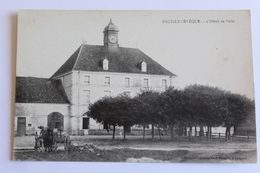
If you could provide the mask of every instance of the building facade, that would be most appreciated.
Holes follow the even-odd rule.
[[[105,96],[115,96],[124,93],[131,97],[135,96],[143,90],[148,90],[163,91],[168,87],[173,85],[173,80],[176,76],[144,53],[138,49],[132,48],[120,47],[118,43],[118,33],[120,29],[110,21],[103,31],[103,45],[94,45],[82,44],[72,55],[49,79],[29,77],[17,77],[16,94],[16,106],[15,133],[18,135],[33,133],[38,126],[45,126],[62,129],[72,134],[87,134],[87,129],[102,129],[103,125],[98,123],[92,119],[87,117],[86,113],[90,104]]]

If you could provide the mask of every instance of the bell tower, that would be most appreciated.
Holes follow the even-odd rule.
[[[109,24],[105,27],[103,33],[104,33],[104,37],[103,41],[105,46],[112,47],[116,47],[120,46],[118,44],[118,34],[119,30],[117,26],[113,24],[112,20],[111,18]]]

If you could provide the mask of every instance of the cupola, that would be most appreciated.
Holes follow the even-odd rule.
[[[105,27],[103,33],[104,33],[104,37],[103,42],[104,40],[104,45],[110,47],[118,47],[118,34],[119,30],[117,26],[114,24],[113,23],[111,18],[109,24]]]

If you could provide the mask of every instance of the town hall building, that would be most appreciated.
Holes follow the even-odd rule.
[[[105,96],[116,96],[123,93],[131,97],[135,96],[143,90],[153,90],[161,92],[168,87],[173,85],[173,80],[176,76],[144,53],[140,49],[132,48],[120,47],[118,35],[119,30],[117,26],[110,20],[109,24],[104,28],[103,35],[103,45],[96,45],[82,44],[54,74],[49,78],[26,77],[16,76],[16,105],[15,128],[15,134],[20,135],[33,134],[39,126],[62,129],[71,134],[87,134],[88,129],[104,129],[103,125],[90,118],[87,117],[86,113],[90,104]]]

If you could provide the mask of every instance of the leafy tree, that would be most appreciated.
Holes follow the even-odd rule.
[[[191,123],[193,122],[194,123],[200,125],[201,129],[204,125],[208,126],[208,135],[212,134],[211,133],[211,127],[218,126],[220,126],[223,122],[223,118],[227,113],[227,109],[225,106],[226,103],[225,98],[225,91],[215,87],[206,86],[198,85],[193,85],[188,87],[184,89],[185,95],[188,95],[189,101],[189,102],[185,104],[188,109],[186,115],[190,115],[188,116],[187,117],[187,121]],[[190,124],[193,125],[195,124]]]
[[[230,134],[230,129],[233,125],[234,129],[234,133],[235,133],[236,127],[246,120],[254,109],[254,101],[247,98],[247,97],[237,94],[230,93],[226,95],[226,102],[228,111],[225,117],[224,118],[224,124],[226,127],[226,135],[229,140]]]
[[[126,95],[121,95],[116,97],[115,97],[118,107],[117,107],[112,111],[117,115],[118,121],[117,119],[117,123],[119,126],[123,126],[123,138],[125,141],[126,137],[126,132],[128,127],[130,127],[135,124],[136,120],[135,114],[136,116],[136,111],[135,107],[136,105],[135,100],[132,99]]]
[[[114,113],[113,110],[115,106],[115,101],[113,98],[109,97],[105,97],[101,99],[92,104],[89,105],[89,110],[87,113],[88,116],[94,119],[98,122],[103,124],[106,123],[112,125],[113,125],[113,133],[112,137],[113,141],[115,138],[115,127],[117,124],[117,118]]]
[[[133,103],[133,109],[134,107],[133,111],[135,115],[135,124],[138,124],[143,126],[143,141],[145,138],[145,129],[148,124],[149,126],[150,118],[149,120],[150,116],[150,113],[149,115],[147,108],[150,106],[145,102],[144,102],[140,95],[138,96],[137,96],[132,99]]]
[[[126,136],[126,127],[133,125],[134,121],[134,119],[132,111],[133,110],[131,104],[132,103],[130,98],[124,95],[119,95],[121,96],[113,97],[105,97],[92,104],[89,106],[89,110],[87,113],[88,116],[91,117],[96,120],[96,121],[104,124],[105,123],[112,125],[113,125],[113,133],[112,138],[114,141],[115,137],[115,127],[118,126],[123,126],[124,130],[124,140]]]
[[[145,126],[147,124],[152,124],[152,139],[154,139],[154,126],[159,123],[160,120],[159,119],[160,115],[162,115],[162,106],[161,108],[162,101],[160,95],[160,93],[153,91],[143,91],[137,96],[140,104],[139,108],[142,113],[138,114],[139,116],[138,120]]]
[[[162,108],[164,112],[163,114],[166,115],[166,119],[165,117],[164,119],[169,126],[170,128],[171,136],[172,141],[173,139],[173,127],[179,123],[181,120],[182,122],[182,118],[185,113],[184,111],[185,103],[183,95],[183,92],[180,90],[175,89],[172,87],[170,87],[163,93],[162,94],[164,102],[164,106]]]

